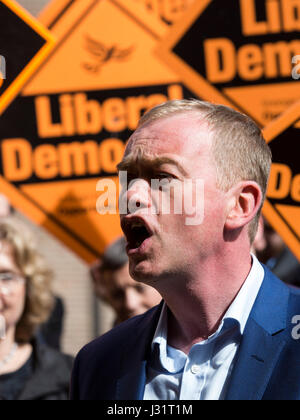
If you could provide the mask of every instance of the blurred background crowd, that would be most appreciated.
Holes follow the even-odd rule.
[[[0,314],[4,317],[6,325],[6,336],[0,339],[0,400],[68,400],[69,382],[72,369],[73,357],[83,345],[102,334],[106,331],[131,317],[141,314],[160,302],[161,298],[157,291],[146,285],[136,283],[129,275],[129,270],[125,239],[121,237],[107,247],[102,257],[92,265],[86,267],[73,255],[46,232],[33,225],[18,212],[11,207],[7,198],[0,194]],[[251,251],[281,279],[294,287],[300,287],[300,264],[268,222],[261,218],[258,232]]]

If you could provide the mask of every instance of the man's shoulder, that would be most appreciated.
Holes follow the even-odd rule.
[[[262,264],[263,267],[265,272],[265,277],[264,279],[269,281],[273,289],[274,289],[274,285],[276,290],[284,290],[289,294],[291,298],[297,300],[295,301],[299,301],[300,297],[300,288],[297,287],[286,283],[282,280],[266,266]]]
[[[161,305],[159,305],[140,315],[132,318],[115,327],[100,337],[97,338],[83,347],[76,357],[95,360],[98,357],[105,358],[107,354],[111,356],[114,351],[121,353],[123,349],[127,348],[131,340],[135,340],[138,335],[142,333],[144,334],[153,327],[158,314],[160,313]]]
[[[299,316],[300,314],[300,288],[295,286],[290,285],[286,286],[288,287],[290,294],[289,304],[293,311],[296,311]]]
[[[126,366],[131,371],[130,362],[133,367],[144,359],[151,343],[158,320],[162,304],[141,315],[133,318],[125,322],[114,328],[107,333],[91,342],[82,348],[75,359],[71,384],[71,399],[75,400],[94,399],[99,399],[100,394],[102,399],[108,399],[115,398],[117,390],[117,383],[120,376],[122,367]]]
[[[280,279],[266,267],[264,266],[265,273],[264,282],[262,289],[263,293],[262,294],[264,298],[260,299],[260,303],[264,305],[268,310],[268,314],[266,314],[271,316],[270,321],[271,323],[281,313],[283,318],[285,316],[289,323],[291,317],[296,315],[300,315],[300,289],[294,286],[285,283]]]

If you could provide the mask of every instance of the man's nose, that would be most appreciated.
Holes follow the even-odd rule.
[[[127,206],[129,213],[134,213],[141,209],[147,209],[151,208],[152,203],[151,202],[151,189],[147,181],[142,179],[137,179],[130,183],[126,192],[126,198]]]

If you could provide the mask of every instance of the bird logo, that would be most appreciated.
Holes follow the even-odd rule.
[[[131,55],[134,50],[134,46],[124,49],[119,48],[117,45],[107,46],[103,43],[90,37],[89,35],[85,35],[85,48],[93,59],[94,59],[94,63],[83,63],[83,67],[88,71],[94,73],[98,73],[102,68],[106,64],[111,61],[123,61],[127,59]]]

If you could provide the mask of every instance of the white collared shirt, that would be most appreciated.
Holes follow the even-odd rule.
[[[249,316],[263,281],[264,277],[264,269],[255,256],[252,254],[252,268],[240,291],[223,318],[217,331],[206,340],[193,345],[188,355],[177,349],[173,348],[167,344],[167,320],[168,312],[166,304],[164,304],[152,344],[152,357],[147,370],[147,381],[143,400],[223,400],[226,394],[228,382],[234,365],[234,360]]]

